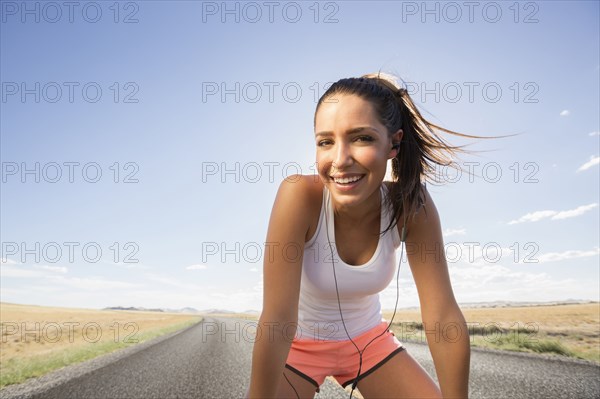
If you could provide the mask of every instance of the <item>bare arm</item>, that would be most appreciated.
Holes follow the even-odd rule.
[[[470,346],[468,330],[464,317],[455,299],[450,280],[444,248],[440,219],[434,203],[429,193],[426,190],[426,204],[408,225],[408,231],[406,243],[409,263],[418,291],[424,327],[442,393],[444,398],[468,398],[468,385],[470,365]]]
[[[306,234],[309,228],[309,187],[306,179],[297,175],[289,177],[281,183],[273,207],[268,229],[264,263],[264,279],[263,308],[260,318],[253,350],[251,380],[247,396],[251,398],[274,398],[279,384],[282,377],[285,364],[293,338],[297,331],[298,307],[303,253]]]

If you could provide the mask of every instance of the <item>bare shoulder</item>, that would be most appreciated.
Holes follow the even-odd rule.
[[[413,234],[410,238],[411,241],[426,242],[441,242],[441,226],[440,217],[435,202],[425,184],[421,184],[421,191],[422,201],[416,213],[408,222],[408,238],[412,229]]]
[[[317,175],[305,175],[295,174],[287,177],[281,182],[276,201],[290,213],[289,217],[302,224],[305,229],[305,241],[308,241],[316,229],[321,209],[323,190],[323,184]]]
[[[410,233],[423,228],[423,224],[431,223],[432,219],[431,218],[433,215],[433,221],[438,218],[437,211],[433,200],[425,184],[421,183],[421,191],[420,202],[416,212],[413,217],[406,220],[407,228],[407,239],[415,237],[415,233],[411,235]],[[404,214],[401,214],[398,220],[397,227],[400,236],[404,225]],[[385,181],[383,182],[389,191],[394,183],[390,181]]]
[[[284,178],[281,183],[281,185],[285,185],[291,187],[293,187],[302,192],[309,193],[314,193],[318,191],[322,193],[323,185],[320,179],[317,175],[308,175],[294,174]]]
[[[323,193],[323,185],[319,177],[315,175],[306,175],[294,174],[283,179],[280,185],[279,191],[284,192],[291,197],[297,205],[301,205],[302,209],[308,209],[316,207],[314,206],[320,207],[321,200]]]

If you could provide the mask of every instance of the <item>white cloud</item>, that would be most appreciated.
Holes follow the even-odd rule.
[[[529,270],[518,270],[522,266],[509,267],[499,264],[490,264],[482,265],[468,264],[466,265],[449,265],[449,272],[454,293],[458,302],[481,302],[502,300],[507,301],[546,301],[573,298],[585,299],[590,298],[597,298],[598,292],[597,283],[587,281],[583,278],[557,278],[545,272],[533,272]],[[414,280],[407,275],[406,279],[400,279],[400,285],[401,307],[414,306],[419,306],[419,299]],[[382,307],[387,310],[393,310],[396,299],[396,289],[395,278],[390,285],[381,295]]]
[[[101,261],[101,263],[111,266],[116,266],[121,267],[127,269],[142,270],[146,270],[153,269],[153,267],[143,264],[139,262],[135,263],[125,262],[113,262]]]
[[[201,264],[196,264],[188,266],[184,269],[189,270],[203,270],[209,268],[205,265]]]
[[[600,254],[600,247],[596,247],[595,249],[587,251],[575,250],[569,250],[561,252],[551,252],[543,254],[538,257],[539,263],[560,261],[570,259],[596,256]]]
[[[524,271],[516,271],[501,265],[489,265],[487,266],[473,266],[462,268],[453,268],[449,270],[453,287],[457,292],[457,298],[463,297],[462,292],[474,299],[481,301],[490,300],[517,300],[528,297],[534,300],[532,290],[533,286],[536,292],[541,292],[559,299],[565,292],[570,297],[578,291],[578,281],[572,278],[558,280],[543,272],[539,273]]]
[[[140,287],[140,285],[123,281],[114,280],[110,280],[97,276],[86,277],[82,278],[78,277],[48,276],[46,278],[51,280],[53,285],[61,285],[82,291],[102,291],[131,289],[133,288]]]
[[[49,274],[42,271],[37,271],[18,267],[18,268],[7,266],[3,266],[5,267],[0,268],[0,279],[13,278],[43,278]]]
[[[233,291],[217,290],[219,291],[207,292],[205,295],[205,299],[212,299],[213,303],[219,303],[218,307],[224,309],[229,309],[237,311],[242,311],[250,309],[260,310],[262,308],[263,294],[263,279],[261,274],[260,279],[253,285],[245,289]]]
[[[594,132],[590,132],[589,135],[590,136],[600,136],[600,131],[592,131]]]
[[[21,264],[11,259],[5,258],[0,258],[0,261],[1,265],[12,265]]]
[[[175,287],[180,290],[187,290],[191,292],[198,292],[202,287],[195,284],[190,284],[170,277],[155,273],[144,273],[143,276],[148,280],[160,283],[161,285],[165,285]]]
[[[595,165],[596,165],[600,164],[600,157],[596,156],[591,156],[589,161],[588,161],[578,168],[576,172],[580,172],[588,169]]]
[[[560,211],[548,210],[539,211],[528,213],[516,220],[513,220],[508,223],[509,225],[521,223],[526,222],[534,222],[549,218],[552,220],[560,220],[577,216],[579,216],[592,209],[598,206],[597,202],[592,204],[584,205],[571,210]]]
[[[89,291],[125,290],[140,287],[138,284],[115,280],[109,280],[99,276],[79,277],[67,276],[68,268],[60,266],[38,265],[32,267],[7,265],[0,269],[0,278],[3,284],[10,279],[34,279],[42,280],[46,286],[51,287],[52,292],[69,292],[75,290],[84,292]],[[30,287],[32,283],[28,281],[26,287]]]
[[[249,270],[249,271],[254,272],[258,272],[259,270],[259,269],[255,267],[250,269]]]
[[[121,267],[123,267],[127,269],[130,269],[147,270],[152,268],[149,266],[144,265],[140,263],[131,263],[119,262],[115,264]]]
[[[600,248],[596,247],[592,250],[585,251],[579,250],[569,250],[558,253],[552,253],[538,254],[539,248],[535,243],[518,248],[510,247],[502,247],[498,242],[469,242],[468,245],[453,242],[444,244],[444,252],[449,268],[454,267],[488,266],[501,263],[513,265],[528,265],[565,260],[575,258],[580,258],[596,256],[600,254]]]
[[[565,109],[566,110],[564,110],[560,112],[560,116],[566,116],[570,115],[570,111]]]
[[[466,229],[462,228],[463,229],[447,229],[443,232],[443,236],[445,237],[449,237],[455,235],[465,235],[466,233]]]
[[[48,270],[52,272],[66,274],[68,271],[67,267],[56,266],[40,265],[39,268],[46,270]]]
[[[584,205],[578,207],[572,210],[563,211],[559,212],[550,219],[554,220],[560,220],[572,217],[579,216],[588,211],[598,206],[597,202],[592,204]]]
[[[60,266],[38,265],[34,265],[33,268],[25,266],[14,261],[11,263],[7,264],[0,269],[0,276],[3,278],[46,278],[54,276],[58,273],[61,274],[65,274],[69,271],[67,267]]]
[[[556,211],[548,210],[544,210],[542,211],[538,211],[530,213],[528,213],[517,220],[510,221],[508,224],[510,225],[525,222],[535,222],[552,216],[556,214],[557,212]]]

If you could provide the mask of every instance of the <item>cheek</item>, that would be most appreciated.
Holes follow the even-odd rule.
[[[374,170],[385,169],[387,166],[387,154],[381,149],[374,147],[365,147],[361,148],[355,148],[352,152],[352,158],[360,165],[364,168]],[[329,176],[332,166],[335,161],[333,151],[322,151],[324,152],[317,151],[316,156],[316,168],[318,173],[323,176]]]
[[[332,161],[329,156],[328,156],[323,153],[317,152],[316,157],[316,168],[317,172],[321,175],[328,175],[328,172],[331,167]]]
[[[373,148],[364,148],[357,151],[355,155],[355,159],[363,165],[368,166],[374,168],[380,167],[382,165],[386,165],[387,159],[383,153],[379,149]]]

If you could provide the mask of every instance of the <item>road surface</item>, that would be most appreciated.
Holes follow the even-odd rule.
[[[241,398],[246,391],[250,374],[252,346],[256,322],[236,319],[206,317],[202,322],[180,331],[77,365],[67,367],[42,377],[0,390],[0,398],[63,399],[98,399],[137,398],[141,399],[192,398]],[[471,348],[470,398],[553,398],[600,398],[600,367],[587,362],[558,360],[534,355],[492,352]],[[404,342],[407,349],[435,379],[435,372],[427,344]],[[349,398],[349,393],[328,378],[315,399]]]

